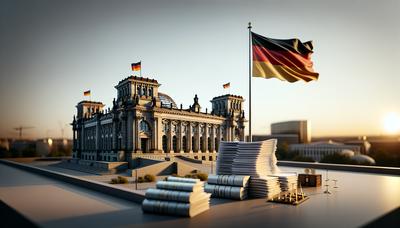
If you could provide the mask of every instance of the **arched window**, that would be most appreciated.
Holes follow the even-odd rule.
[[[169,153],[169,151],[167,151],[168,147],[168,143],[167,145],[168,141],[166,140],[168,140],[166,135],[165,134],[162,138],[162,146],[163,150],[165,153]]]
[[[200,151],[204,152],[205,148],[204,150],[204,146],[203,137],[200,137]]]
[[[141,120],[140,125],[140,131],[146,133],[150,133],[150,129],[149,125],[145,120]]]
[[[194,136],[192,136],[192,146],[191,144],[192,148],[192,151],[195,152],[196,152],[195,149],[195,145],[196,141]]]
[[[187,144],[187,140],[186,136],[183,136],[182,139],[182,148],[184,152],[188,152]]]
[[[177,143],[177,137],[175,136],[173,136],[173,143],[172,141],[173,146],[173,150],[174,152],[178,152]]]

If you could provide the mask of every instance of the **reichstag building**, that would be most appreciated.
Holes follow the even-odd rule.
[[[160,84],[156,80],[134,76],[130,76],[120,81],[115,87],[117,91],[117,98],[113,100],[112,108],[104,109],[104,103],[83,100],[77,104],[77,114],[73,119],[72,125],[73,129],[73,158],[79,160],[117,162],[130,162],[136,157],[159,158],[179,155],[195,159],[211,161],[216,159],[218,148],[221,141],[244,141],[245,120],[243,108],[244,99],[240,96],[229,94],[215,97],[211,100],[212,110],[202,110],[196,94],[192,104],[187,108],[179,107],[171,97],[159,91]]]

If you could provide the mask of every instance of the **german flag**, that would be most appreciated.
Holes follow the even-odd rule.
[[[223,84],[223,88],[226,89],[230,87],[230,81],[229,83]]]
[[[273,78],[277,78],[283,81],[294,82],[302,80],[307,82],[318,79],[319,74],[313,70],[313,63],[311,60],[311,56],[313,48],[312,42],[310,41],[303,43],[298,39],[292,39],[284,40],[267,38],[252,32],[253,69],[253,77]]]
[[[141,70],[141,62],[136,62],[138,63],[132,63],[131,65],[132,71],[137,71]]]

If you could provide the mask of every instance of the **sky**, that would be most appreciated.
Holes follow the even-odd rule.
[[[400,0],[376,1],[372,0],[314,1],[285,0],[273,1],[200,0],[144,1],[80,1],[38,0],[32,1],[0,0],[0,137],[17,137],[17,132],[13,128],[20,126],[31,126],[35,128],[23,131],[24,137],[60,137],[63,128],[67,137],[73,136],[69,124],[76,111],[75,104],[84,99],[83,91],[90,89],[92,93],[92,100],[103,101],[108,108],[116,94],[115,85],[122,79],[132,74],[129,64],[142,60],[142,76],[156,79],[162,84],[160,91],[169,94],[178,105],[182,103],[186,107],[193,103],[193,98],[196,93],[204,110],[212,108],[210,101],[213,97],[228,93],[242,95],[245,99],[245,110],[248,115],[248,36],[247,23],[251,20],[254,32],[268,37],[281,39],[298,38],[303,41],[314,40],[314,70],[320,73],[319,81],[290,83],[272,79],[252,78],[252,98],[253,134],[270,134],[270,123],[289,120],[305,119],[311,122],[313,136],[352,135],[385,135],[383,119],[387,113],[400,114],[400,76],[396,69],[400,59],[400,13]],[[222,85],[228,82],[232,85],[229,90],[223,90]]]

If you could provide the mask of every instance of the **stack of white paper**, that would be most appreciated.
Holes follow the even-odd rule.
[[[254,142],[222,142],[217,161],[217,174],[221,175],[225,174],[228,175],[251,176],[250,183],[247,190],[245,186],[233,185],[231,179],[221,179],[215,180],[215,178],[229,178],[227,177],[218,177],[210,176],[206,187],[206,191],[211,193],[215,196],[219,197],[236,198],[241,198],[246,197],[248,192],[250,197],[265,197],[269,198],[277,194],[281,191],[289,191],[297,188],[297,174],[293,173],[281,173],[277,165],[277,160],[275,154],[277,139],[271,139],[266,141]],[[229,187],[217,187],[213,185],[231,186]]]
[[[298,178],[296,173],[277,173],[272,175],[273,176],[278,177],[278,178],[280,185],[281,191],[289,191],[297,189]]]
[[[266,141],[254,142],[240,142],[238,145],[238,151],[234,160],[232,164],[232,174],[239,175],[249,175],[253,177],[267,176],[267,175],[279,172],[279,170],[276,164],[277,162],[275,154],[277,139],[271,139]]]
[[[226,198],[240,200],[247,198],[247,191],[248,183],[250,176],[228,175],[209,175],[207,183],[205,187],[205,191],[212,194],[212,197],[222,198]]]
[[[216,173],[220,175],[230,175],[232,171],[232,164],[234,159],[235,159],[237,152],[237,148],[238,142],[221,142],[221,144],[219,148],[218,156],[216,166]]]
[[[204,183],[197,179],[182,178],[172,177],[168,177],[166,181],[158,181],[156,184],[156,189],[151,188],[146,191],[145,195],[145,199],[142,204],[142,211],[150,213],[157,213],[192,217],[209,209],[210,194],[204,192]]]
[[[278,177],[266,176],[264,177],[252,177],[250,178],[249,187],[249,197],[256,198],[267,198],[269,199],[280,193],[280,185],[278,179]]]

